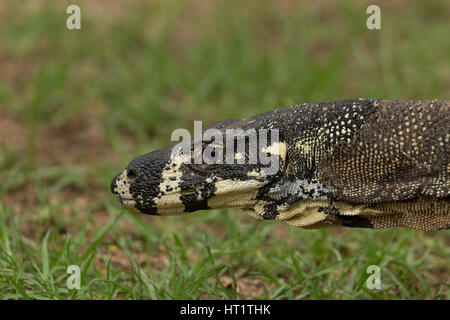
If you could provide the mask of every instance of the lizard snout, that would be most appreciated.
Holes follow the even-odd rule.
[[[131,168],[127,168],[126,170],[121,173],[120,173],[114,177],[111,183],[110,189],[113,194],[119,194],[118,187],[118,185],[124,184],[125,185],[131,185],[136,179],[140,179],[141,178],[138,174],[138,170]]]
[[[121,173],[117,175],[116,175],[113,179],[110,186],[110,189],[113,194],[118,194],[117,190],[116,189],[117,185],[116,183],[118,178],[120,177]]]

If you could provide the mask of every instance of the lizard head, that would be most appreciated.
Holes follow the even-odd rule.
[[[183,145],[151,152],[138,157],[130,162],[124,171],[117,175],[111,183],[111,191],[117,196],[120,203],[125,207],[143,213],[155,215],[179,215],[203,209],[228,208],[233,207],[251,211],[265,186],[280,174],[280,165],[283,166],[286,151],[283,144],[277,142],[269,137],[268,144],[257,143],[256,148],[252,150],[250,139],[247,132],[243,134],[233,136],[231,145],[226,143],[227,137],[220,144],[216,135],[209,144],[202,141],[197,145],[195,139]],[[249,161],[253,154],[265,154],[265,161]],[[216,134],[225,134],[225,129],[231,126],[215,125]],[[243,148],[239,148],[237,141],[243,141]],[[196,161],[199,155],[201,161]]]

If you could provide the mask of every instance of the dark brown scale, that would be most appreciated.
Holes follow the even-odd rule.
[[[320,164],[319,178],[321,182],[329,186],[333,195],[338,199],[351,202],[372,203],[410,199],[414,198],[420,194],[428,196],[445,197],[450,193],[449,169],[450,149],[448,144],[440,143],[440,137],[443,142],[449,134],[450,113],[448,101],[416,101],[384,100],[379,102],[379,110],[366,121],[350,143],[343,142],[338,144],[333,150]]]

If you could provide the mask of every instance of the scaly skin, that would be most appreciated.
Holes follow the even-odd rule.
[[[169,148],[148,153],[133,160],[124,171],[115,177],[111,185],[112,192],[117,195],[123,206],[148,214],[159,215],[178,215],[204,209],[237,207],[257,218],[282,220],[290,224],[304,228],[317,228],[335,226],[374,228],[407,227],[423,230],[449,229],[450,223],[450,150],[449,144],[450,104],[448,100],[419,101],[354,99],[339,101],[302,104],[278,109],[243,120],[224,120],[211,126],[222,131],[233,128],[279,130],[279,140],[262,151],[276,153],[279,166],[278,173],[267,175],[262,164],[185,164],[186,157],[192,158],[195,152],[185,156],[175,153]],[[249,158],[247,149],[245,153],[234,156]]]

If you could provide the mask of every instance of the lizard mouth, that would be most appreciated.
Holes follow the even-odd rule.
[[[181,188],[179,185],[175,186],[170,185],[171,181],[167,180],[163,187],[158,185],[158,189],[154,187],[146,192],[138,192],[139,190],[130,191],[132,186],[114,183],[112,190],[121,206],[132,211],[149,214],[168,215],[179,215],[199,210],[229,207],[238,208],[253,206],[258,190],[265,183],[250,176],[250,179],[244,180],[218,180],[214,182],[209,181],[195,185],[190,184]],[[134,197],[133,193],[141,193]],[[152,197],[147,194],[152,192]]]
[[[117,198],[121,205],[126,208],[134,208],[136,204],[136,200],[138,199],[124,198],[119,195],[117,195]]]
[[[157,212],[162,214],[169,213],[174,213],[184,209],[183,205],[179,197],[178,193],[175,192],[164,196],[160,198],[156,197],[141,197],[137,198],[125,197],[117,195],[118,202],[125,208],[136,212],[149,213],[145,211],[151,211],[152,214]]]

